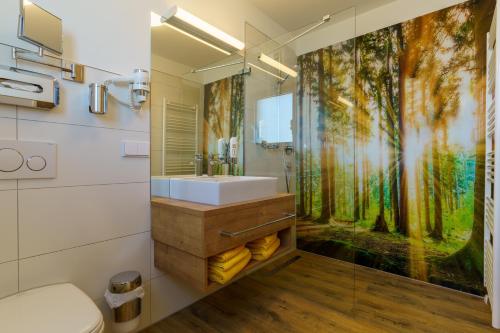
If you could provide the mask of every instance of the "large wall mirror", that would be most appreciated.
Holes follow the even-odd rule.
[[[175,176],[192,175],[199,173],[206,174],[208,155],[216,155],[218,151],[218,141],[223,138],[227,142],[234,136],[242,135],[242,118],[235,119],[234,112],[238,107],[243,115],[242,105],[238,106],[243,100],[242,80],[238,76],[243,70],[243,58],[241,52],[234,50],[225,50],[203,39],[187,29],[180,29],[170,22],[162,22],[162,16],[152,13],[151,42],[152,65],[151,82],[151,174],[154,180]],[[243,167],[243,149],[239,150],[239,163],[230,170],[233,174],[242,173]],[[223,174],[224,170],[219,165],[211,171],[215,174]]]

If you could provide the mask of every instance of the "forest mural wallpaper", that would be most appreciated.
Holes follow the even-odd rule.
[[[483,296],[483,239],[486,33],[489,29],[494,7],[494,0],[472,0],[328,47],[298,57],[296,162],[297,178],[298,247],[305,250],[472,293]]]
[[[238,154],[238,166],[229,172],[234,175],[243,175],[244,155],[243,147],[244,129],[244,77],[241,73],[233,76],[216,81],[205,85],[204,90],[204,114],[203,145],[204,161],[206,161],[210,152],[217,156],[217,144],[219,139],[224,137],[228,142],[231,137],[237,137],[239,145]],[[220,174],[222,170],[221,166],[216,166],[213,172]],[[206,162],[205,163],[205,173],[206,171]]]

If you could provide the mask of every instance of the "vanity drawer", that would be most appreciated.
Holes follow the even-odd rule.
[[[295,207],[294,195],[288,194],[280,194],[269,198],[221,206],[211,206],[164,198],[154,198],[152,202],[152,236],[154,240],[202,258],[206,258],[245,243],[251,240],[259,238],[294,225],[295,221],[294,215]]]
[[[289,198],[285,200],[274,200],[258,206],[241,209],[226,213],[209,217],[205,221],[204,227],[205,249],[205,256],[208,257],[230,249],[252,240],[260,238],[291,226],[295,224],[294,209],[294,201]]]

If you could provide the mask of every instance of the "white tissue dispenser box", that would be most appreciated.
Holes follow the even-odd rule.
[[[59,83],[54,77],[47,75],[30,71],[4,66],[0,66],[0,104],[6,104],[46,110],[52,109],[59,104]]]

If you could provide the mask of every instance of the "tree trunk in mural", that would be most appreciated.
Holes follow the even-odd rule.
[[[422,165],[423,187],[424,214],[426,232],[429,234],[433,231],[432,230],[430,215],[429,185],[429,156],[428,152],[429,148],[426,144],[423,149]],[[426,96],[426,92],[427,82],[425,79],[420,79],[420,90],[422,100],[425,100]],[[420,111],[422,115],[426,115],[427,113],[426,107],[425,103],[421,103],[421,109]]]
[[[328,148],[328,175],[330,194],[329,192],[330,210],[330,215],[335,218],[336,210],[336,201],[335,162],[335,129],[334,110],[330,104],[330,119],[332,127],[330,131],[330,140]],[[331,94],[333,90],[333,67],[332,54],[333,52],[332,47],[328,47],[329,59],[329,69],[328,80],[329,84],[328,89],[328,93]]]
[[[428,154],[429,146],[425,146],[423,154],[423,180],[424,210],[426,231],[430,234],[432,230],[430,215],[430,211],[429,188],[429,158]]]
[[[366,150],[366,146],[363,149],[363,163],[362,167],[363,179],[363,196],[362,201],[363,199],[362,206],[362,219],[366,221],[367,212],[370,206],[370,197],[369,174],[370,174],[369,167],[369,163]]]
[[[408,205],[408,184],[405,160],[406,139],[405,134],[406,91],[406,78],[409,64],[408,63],[408,49],[404,44],[404,39],[402,29],[402,25],[397,25],[397,36],[399,44],[399,50],[400,54],[399,59],[399,108],[398,112],[399,148],[398,162],[399,174],[399,231],[403,234],[409,236]]]
[[[396,231],[400,231],[400,225],[399,202],[398,191],[397,169],[398,169],[396,157],[396,145],[395,143],[396,137],[394,128],[389,125],[389,133],[392,141],[388,143],[389,147],[389,179],[391,202],[391,206],[392,216],[394,223]],[[391,125],[394,126],[394,124]]]
[[[432,135],[432,149],[433,181],[434,203],[434,227],[431,236],[435,239],[440,240],[443,238],[442,234],[443,230],[442,213],[442,204],[441,181],[441,172],[440,161],[439,144],[436,132],[434,131]]]
[[[388,232],[388,227],[385,218],[385,211],[384,188],[384,180],[383,157],[383,152],[381,148],[379,151],[379,169],[378,173],[379,201],[379,212],[377,218],[376,216],[375,224],[372,230],[379,232]],[[379,143],[381,147],[383,143],[383,133],[380,127],[378,131],[379,139]],[[380,107],[379,112],[379,123],[382,124],[382,110]]]
[[[359,153],[359,146],[361,141],[362,131],[361,117],[360,108],[359,98],[356,98],[355,102],[354,113],[354,124],[353,128],[354,132],[353,134],[354,142],[354,162],[353,169],[354,173],[353,177],[354,183],[354,194],[353,203],[354,207],[353,212],[353,217],[354,223],[360,219],[360,210],[359,187],[359,177],[358,168],[357,157]]]
[[[356,85],[357,83],[357,106],[356,110],[358,117],[356,125],[357,127],[357,134],[359,145],[357,143],[357,150],[361,159],[361,188],[362,192],[361,199],[361,219],[366,221],[367,211],[369,208],[369,199],[370,195],[369,190],[369,176],[368,163],[369,163],[366,149],[367,139],[370,135],[368,125],[369,127],[369,120],[368,109],[366,103],[366,96],[364,90],[364,84],[363,80],[357,80]],[[357,170],[356,166],[355,170]]]
[[[421,204],[422,200],[421,187],[421,182],[420,178],[421,170],[420,165],[421,164],[417,163],[415,171],[415,181],[416,191],[415,189],[416,195],[417,216],[417,222],[420,229],[421,227]]]
[[[357,172],[358,170],[358,165],[355,158],[354,163],[354,168],[353,166],[354,172],[355,172],[353,176],[354,178],[354,205],[353,218],[355,222],[359,220],[360,218],[360,210],[359,189],[359,176]]]
[[[481,278],[483,274],[484,211],[485,153],[485,107],[486,84],[485,79],[486,65],[485,56],[474,57],[475,64],[473,73],[475,81],[474,95],[477,103],[477,108],[475,114],[478,125],[477,129],[477,139],[475,149],[475,167],[473,223],[470,239],[462,249],[443,261],[444,265],[465,271],[467,274]],[[477,53],[482,55],[486,54],[486,40],[485,36],[489,29],[489,25],[482,23],[483,17],[488,17],[494,11],[494,2],[474,0],[471,6],[471,15],[474,25],[474,45]]]
[[[313,213],[313,173],[312,150],[312,137],[310,133],[312,133],[312,117],[309,111],[308,119],[308,131],[309,135],[308,156],[308,212],[307,216],[312,217]],[[307,60],[307,71],[309,76],[312,77],[313,65],[312,56],[310,56],[306,58]],[[309,82],[309,110],[311,110],[312,106],[312,78]]]
[[[397,112],[397,107],[394,96],[394,84],[391,73],[393,53],[391,53],[392,47],[391,30],[387,29],[388,34],[387,39],[388,46],[387,47],[385,63],[385,69],[387,73],[387,77],[385,80],[386,89],[387,111],[386,121],[389,138],[389,184],[391,199],[391,207],[392,217],[396,231],[401,231],[401,225],[399,208],[398,169],[398,164],[396,159],[397,143],[401,141],[398,139],[395,120]]]
[[[304,130],[303,132],[304,124],[304,109],[303,105],[304,101],[304,72],[303,59],[299,57],[298,62],[299,69],[298,88],[298,107],[299,113],[297,117],[298,124],[298,128],[297,133],[298,141],[296,146],[298,151],[298,186],[299,184],[298,193],[298,202],[297,213],[298,217],[303,217],[305,214],[305,188],[304,179],[305,175],[304,170]]]
[[[332,217],[334,217],[336,213],[336,194],[335,171],[335,158],[334,145],[332,141],[329,146],[329,151],[328,155],[329,161],[329,173],[330,199],[329,197],[330,203],[330,213]]]
[[[477,101],[476,119],[478,126],[476,149],[475,177],[474,188],[475,193],[474,202],[474,222],[471,237],[465,248],[469,253],[473,269],[480,275],[483,273],[483,262],[482,258],[483,246],[484,218],[484,197],[483,192],[485,184],[485,113],[486,77],[484,73],[486,72],[486,57],[483,56],[479,57],[475,57],[476,63],[474,75],[476,83],[475,89],[476,103]],[[490,28],[481,22],[482,18],[487,17],[488,13],[492,13],[494,6],[486,1],[474,1],[472,7],[472,16],[475,18],[474,23],[475,44],[476,52],[482,55],[486,54],[486,34]]]
[[[318,111],[318,139],[320,143],[320,168],[321,194],[321,213],[318,222],[324,223],[328,223],[330,215],[330,192],[328,174],[328,158],[326,124],[326,111],[325,107],[327,101],[325,97],[325,76],[324,55],[323,48],[318,55],[318,100],[319,104]]]
[[[343,186],[342,187],[342,200],[341,207],[342,215],[345,217],[347,214],[347,208],[348,210],[347,203],[347,190],[346,169],[346,156],[345,143],[346,142],[342,143],[342,169],[341,167],[342,182]]]

